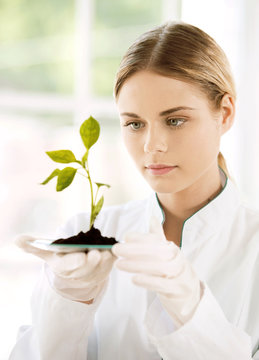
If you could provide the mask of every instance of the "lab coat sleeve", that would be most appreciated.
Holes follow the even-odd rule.
[[[148,308],[145,320],[145,324],[148,336],[151,342],[156,348],[158,352],[164,360],[176,359],[181,360],[191,359],[196,360],[203,360],[208,358],[212,360],[228,359],[229,360],[252,360],[252,348],[250,336],[242,330],[230,323],[226,318],[222,310],[207,285],[202,282],[203,290],[203,295],[194,315],[191,320],[178,329],[175,328],[169,316],[165,311],[162,306],[158,304],[158,299]],[[259,359],[259,351],[254,355],[253,359]],[[165,320],[167,315],[167,321]]]
[[[32,316],[32,326],[25,327],[21,327],[18,335],[17,342],[9,358],[9,360],[68,360],[74,359],[77,360],[87,360],[87,351],[88,337],[93,329],[94,317],[98,306],[101,300],[102,294],[97,298],[93,304],[89,305],[69,300],[56,293],[49,285],[43,270],[39,282],[35,288],[33,293],[31,302]]]

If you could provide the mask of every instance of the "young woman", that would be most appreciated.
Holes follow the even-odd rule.
[[[258,253],[259,243],[259,213],[243,206],[236,187],[229,176],[220,148],[221,136],[231,128],[235,113],[235,89],[229,65],[224,53],[211,37],[196,27],[183,23],[168,22],[147,32],[138,38],[123,57],[117,74],[114,93],[119,114],[124,142],[137,167],[154,191],[150,198],[104,209],[95,223],[105,235],[114,237],[121,242],[113,246],[112,252],[94,250],[87,253],[58,254],[35,249],[29,243],[34,239],[23,235],[17,240],[18,246],[46,260],[42,277],[32,297],[32,326],[22,327],[10,359],[94,360],[123,359],[206,360],[242,360],[259,359],[259,328],[258,293],[259,271]],[[88,214],[79,214],[65,225],[60,234],[69,236],[88,228]]]

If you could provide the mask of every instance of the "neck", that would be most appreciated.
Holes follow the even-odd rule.
[[[214,166],[205,173],[195,182],[188,187],[178,192],[174,193],[158,193],[158,198],[160,202],[165,213],[165,222],[171,224],[181,224],[188,218],[208,203],[219,194],[222,189],[221,181],[220,176],[220,172],[218,166]]]

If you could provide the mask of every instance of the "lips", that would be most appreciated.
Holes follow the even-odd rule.
[[[148,171],[153,175],[163,175],[168,173],[174,169],[178,167],[177,166],[173,166],[165,164],[151,164],[147,166],[146,167],[147,171]]]

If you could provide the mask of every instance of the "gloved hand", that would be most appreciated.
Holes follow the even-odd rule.
[[[115,258],[110,251],[104,251],[92,250],[87,253],[83,252],[60,253],[39,249],[32,246],[31,243],[36,238],[26,235],[21,235],[16,238],[15,244],[27,252],[35,255],[46,261],[46,266],[45,268],[47,277],[52,288],[61,295],[66,298],[71,300],[90,303],[103,291],[108,281],[108,277],[113,265]]]
[[[185,259],[180,250],[173,242],[167,241],[162,232],[144,234],[138,233],[130,233],[125,236],[123,243],[113,245],[112,251],[116,256],[124,258],[117,261],[115,265],[118,269],[137,274],[132,279],[135,284],[157,293],[161,303],[172,318],[175,324],[178,328],[190,320],[196,309],[201,297],[201,287],[200,282],[190,263]]]

